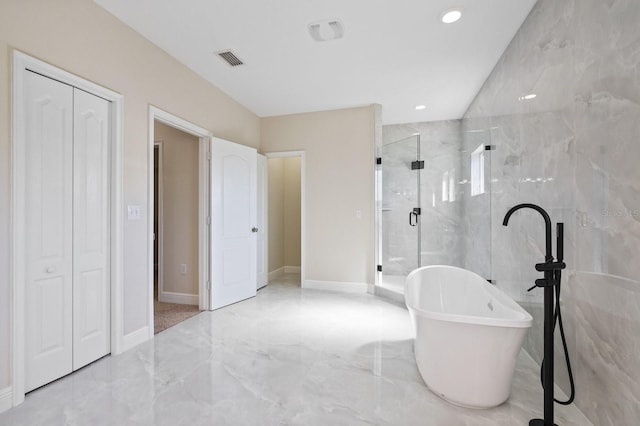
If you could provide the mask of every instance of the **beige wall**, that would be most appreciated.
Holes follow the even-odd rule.
[[[283,189],[284,195],[283,199],[284,233],[283,239],[284,245],[284,266],[290,266],[297,267],[301,266],[301,175],[300,170],[301,162],[299,157],[289,157],[283,159]]]
[[[268,248],[269,252],[268,257],[268,271],[272,272],[284,266],[284,188],[283,183],[284,173],[284,158],[270,158],[267,160],[268,168]]]
[[[301,175],[300,171],[301,162],[299,157],[276,158],[268,158],[269,203],[269,271],[272,272],[284,266],[301,266]]]
[[[148,224],[146,218],[148,194],[148,106],[154,105],[212,131],[216,136],[258,148],[260,143],[260,120],[252,113],[224,94],[89,0],[2,0],[0,4],[0,390],[9,384],[9,215],[10,165],[10,72],[12,49],[17,49],[124,95],[124,203],[143,205],[143,220],[124,222],[124,332],[130,333],[149,325],[147,300],[148,288]]]
[[[374,142],[374,106],[358,108],[282,116],[262,119],[261,144],[263,152],[305,150],[306,233],[306,249],[305,254],[306,280],[335,281],[362,283],[373,283],[374,253],[373,240]],[[362,213],[359,219],[356,214],[358,210]]]
[[[162,267],[163,288],[164,292],[198,295],[198,275],[199,257],[198,242],[199,160],[199,139],[196,137],[161,123],[155,122],[154,139],[162,142],[162,176],[162,224],[161,242],[163,249]],[[183,275],[180,271],[180,264],[187,264],[187,274]],[[160,301],[164,301],[160,293]]]

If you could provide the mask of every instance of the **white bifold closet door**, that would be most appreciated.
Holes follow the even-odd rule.
[[[110,238],[109,135],[109,102],[101,98],[78,89],[74,89],[74,157],[73,210],[74,214],[73,239],[73,369],[77,369],[109,353],[110,349]]]
[[[30,391],[73,371],[110,352],[109,201],[109,102],[68,85],[25,70],[26,145],[25,186],[25,306],[25,390]]]

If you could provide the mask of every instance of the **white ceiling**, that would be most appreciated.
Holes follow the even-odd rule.
[[[455,119],[462,116],[536,1],[532,0],[225,0],[94,0],[101,6],[252,111],[261,117],[352,107],[378,103],[383,106],[384,124]],[[324,19],[338,19],[344,24],[344,38],[320,43],[310,37],[306,25]],[[246,63],[233,69],[213,52],[230,49]],[[443,24],[440,20],[442,13],[454,7],[463,10],[463,18],[455,24]],[[424,111],[416,111],[414,107],[420,104],[428,106]]]

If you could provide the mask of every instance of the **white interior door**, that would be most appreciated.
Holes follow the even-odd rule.
[[[211,238],[211,276],[210,309],[216,309],[255,296],[257,284],[256,249],[257,236],[256,227],[256,188],[257,184],[256,169],[256,158],[257,154],[255,149],[219,139],[212,138],[211,186],[211,211],[212,215]]]
[[[110,349],[110,298],[109,237],[110,233],[109,200],[110,193],[109,176],[109,102],[101,98],[74,88],[74,167],[73,200],[74,222],[73,245],[73,369],[75,370],[109,353]]]
[[[258,230],[257,235],[257,288],[259,289],[267,285],[268,281],[268,266],[267,223],[268,206],[267,202],[268,196],[268,179],[267,158],[262,155],[257,155],[257,226]]]
[[[25,182],[26,186],[25,203],[25,298],[25,391],[33,390],[72,371],[72,240],[73,118],[73,87],[28,71],[25,74],[26,141]]]

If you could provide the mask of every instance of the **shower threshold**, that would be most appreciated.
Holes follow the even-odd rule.
[[[380,284],[380,286],[394,292],[404,295],[404,289],[406,278],[406,276],[402,275],[383,275]]]

